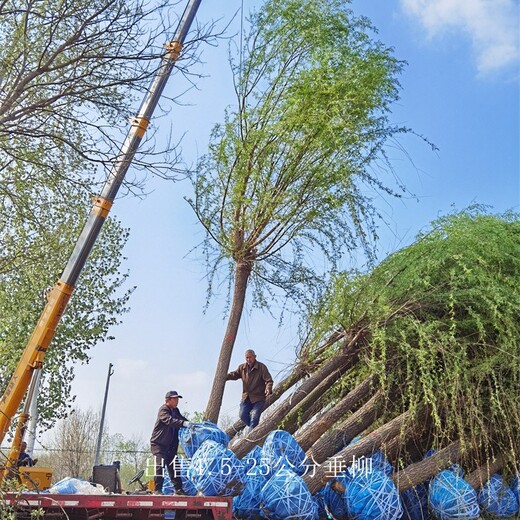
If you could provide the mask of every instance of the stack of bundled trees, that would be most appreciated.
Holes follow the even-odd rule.
[[[380,448],[396,469],[393,478],[400,492],[415,486],[457,461],[464,466],[467,481],[478,489],[495,470],[519,471],[520,411],[517,404],[520,391],[520,324],[518,317],[520,300],[520,222],[517,214],[489,215],[482,208],[474,207],[460,213],[444,217],[433,223],[431,231],[419,237],[414,244],[390,256],[367,274],[343,273],[336,278],[312,321],[313,336],[301,350],[299,361],[267,402],[263,421],[249,435],[234,444],[235,454],[243,456],[273,429],[283,428],[293,433],[315,467],[305,478],[311,492],[316,492],[332,476],[331,469],[350,465],[354,457],[368,456]],[[429,449],[436,449],[436,455],[423,459]],[[231,435],[241,427],[238,422],[228,431]]]

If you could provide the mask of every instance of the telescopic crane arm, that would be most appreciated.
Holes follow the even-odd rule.
[[[130,128],[101,193],[95,198],[91,211],[63,273],[50,292],[42,313],[0,401],[0,445],[4,439],[14,415],[18,409],[30,384],[33,371],[42,367],[46,351],[54,336],[57,327],[72,294],[79,276],[92,249],[103,224],[108,215],[114,200],[144,135],[150,120],[161,96],[169,76],[180,54],[186,37],[201,1],[202,0],[189,0],[172,40],[165,45],[166,51],[162,58],[161,64],[153,79],[137,115],[132,119]],[[19,445],[12,449],[6,467],[16,465]]]

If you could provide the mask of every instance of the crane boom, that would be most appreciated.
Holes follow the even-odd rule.
[[[161,64],[153,79],[137,114],[132,120],[125,140],[119,152],[106,182],[100,194],[95,198],[90,213],[62,275],[48,295],[46,304],[13,374],[0,400],[0,445],[4,439],[14,415],[18,409],[29,386],[33,371],[42,367],[45,354],[53,338],[57,327],[73,292],[79,276],[92,249],[99,233],[108,215],[114,200],[146,131],[149,122],[161,96],[170,74],[179,56],[188,32],[193,21],[201,0],[189,0],[172,40],[165,45],[166,51],[162,58]],[[16,464],[17,454],[11,451],[7,467]]]

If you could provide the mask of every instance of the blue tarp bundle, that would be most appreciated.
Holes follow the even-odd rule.
[[[266,476],[263,474],[263,470],[257,466],[255,466],[248,471],[246,475],[245,487],[244,488],[239,496],[235,496],[233,500],[233,512],[236,517],[246,520],[251,520],[261,514],[261,491],[267,480]]]
[[[424,484],[418,484],[418,485],[401,493],[400,495],[403,508],[403,513],[402,520],[428,520],[429,517],[428,512],[428,487]]]
[[[257,445],[251,450],[241,459],[243,463],[246,473],[253,468],[261,468],[261,470],[266,476],[269,472],[269,468],[264,465],[262,459],[262,448]]]
[[[340,481],[346,488],[348,480],[350,480],[350,476],[345,472],[343,472],[334,479],[327,482],[326,486],[322,490],[325,507],[327,512],[331,514],[334,519],[339,520],[347,520],[349,517],[346,502],[343,495],[335,492],[331,486],[335,480]]]
[[[384,453],[378,449],[372,456],[368,457],[368,460],[370,460],[373,468],[383,471],[389,477],[393,472],[394,468],[388,460]]]
[[[219,443],[212,440],[206,440],[199,448],[191,460],[190,466],[188,470],[188,476],[200,493],[207,496],[233,496],[239,494],[243,488],[245,483],[245,471],[242,463],[233,452],[223,446]]]
[[[262,509],[265,516],[271,520],[317,520],[317,506],[315,501],[311,495],[303,479],[290,469],[282,468],[275,473],[267,482],[262,489],[261,494]]]
[[[317,506],[317,515],[319,519],[326,519],[328,520],[333,518],[328,512],[326,508],[324,496],[325,487],[320,490],[313,497],[315,502]]]
[[[391,475],[394,469],[388,460],[386,456],[381,450],[378,450],[370,456],[366,457],[364,456],[357,459],[355,463],[358,467],[362,465],[366,468],[368,466],[370,471],[373,468],[378,469],[382,471],[387,475]],[[350,441],[349,445],[354,444],[363,438],[362,436],[356,436]]]
[[[510,518],[515,516],[519,511],[519,506],[517,498],[512,490],[503,479],[501,475],[497,474],[493,474],[485,485],[481,489],[478,494],[478,504],[487,512],[498,518]]]
[[[476,491],[463,478],[460,471],[456,472],[451,469],[442,471],[430,481],[428,498],[431,509],[438,520],[470,520],[477,519],[480,513]]]
[[[227,447],[230,439],[228,435],[215,424],[209,421],[205,421],[200,423],[196,423],[190,428],[181,428],[179,431],[179,441],[187,458],[192,458],[196,451],[202,444],[206,440],[212,440]]]
[[[344,496],[349,514],[358,520],[396,520],[400,518],[403,512],[398,491],[393,482],[383,471],[376,469],[372,469],[372,471],[355,471],[352,466],[348,471],[352,477],[347,480],[347,484]]]
[[[70,477],[65,477],[53,485],[49,490],[50,493],[63,494],[88,494],[103,493],[104,491],[102,486],[92,484],[89,482],[82,479]]]
[[[267,464],[271,470],[271,474],[273,474],[282,468],[290,469],[298,475],[303,475],[308,468],[307,460],[305,453],[291,434],[283,430],[275,430],[270,433],[264,442],[262,449],[262,457],[264,464]]]
[[[181,457],[177,457],[174,462],[175,466],[176,474],[181,477],[183,491],[189,496],[193,496],[197,495],[197,490],[192,481],[189,479],[187,474],[190,462],[188,459]],[[168,495],[173,494],[173,486],[170,479],[169,474],[165,469],[164,472],[164,479],[163,483],[162,492],[164,495]]]

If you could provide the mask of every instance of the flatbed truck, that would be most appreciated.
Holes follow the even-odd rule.
[[[162,519],[188,520],[192,519],[207,520],[232,520],[232,497],[220,497],[130,494],[86,495],[72,494],[74,495],[38,493],[6,493],[2,498],[0,508],[0,517],[3,517],[2,508],[6,513],[12,512],[18,520],[32,520],[39,518],[38,511],[45,520],[52,519],[84,520],[103,519],[133,519],[137,520]]]

